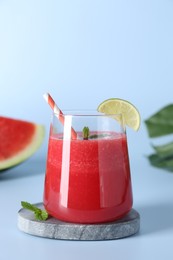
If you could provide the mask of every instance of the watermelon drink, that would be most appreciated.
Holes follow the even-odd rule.
[[[129,212],[132,206],[132,192],[131,183],[129,162],[126,133],[123,125],[111,117],[100,115],[65,115],[64,125],[60,124],[54,115],[50,130],[46,171],[44,193],[44,205],[49,214],[58,219],[64,221],[78,223],[99,223],[112,221],[120,218]],[[90,129],[88,137],[84,139],[82,129],[85,124]],[[77,138],[72,140],[71,133],[71,126],[77,131]],[[118,115],[119,121],[122,115]]]

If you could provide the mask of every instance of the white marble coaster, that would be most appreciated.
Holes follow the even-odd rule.
[[[39,221],[35,220],[33,212],[22,208],[18,213],[18,228],[22,231],[31,235],[37,236],[54,239],[65,240],[87,240],[85,241],[94,240],[109,240],[118,239],[126,237],[133,235],[139,231],[140,225],[140,216],[138,212],[133,209],[123,218],[117,221],[100,224],[77,224],[73,223],[63,222],[57,219],[51,217],[44,221]],[[43,208],[43,203],[37,203],[36,206],[42,208]]]

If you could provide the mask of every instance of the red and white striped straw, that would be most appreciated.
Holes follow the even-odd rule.
[[[61,123],[64,125],[64,117],[63,113],[60,109],[56,104],[55,102],[49,93],[45,93],[43,96],[44,98],[51,108]],[[72,128],[71,129],[71,135],[73,139],[77,139],[77,135],[76,131]]]

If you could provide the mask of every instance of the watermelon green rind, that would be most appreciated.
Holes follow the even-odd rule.
[[[34,123],[35,129],[34,134],[29,144],[27,144],[25,148],[18,152],[14,155],[9,158],[0,161],[0,171],[10,168],[19,164],[23,162],[30,157],[38,150],[42,143],[45,135],[45,129],[43,125],[35,124]]]

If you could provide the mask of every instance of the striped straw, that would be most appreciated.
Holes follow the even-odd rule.
[[[49,93],[45,93],[43,96],[44,98],[51,108],[56,115],[60,122],[64,125],[64,118],[63,113],[56,104],[55,102]],[[71,129],[71,135],[73,139],[77,139],[77,135],[76,131],[72,128]]]

